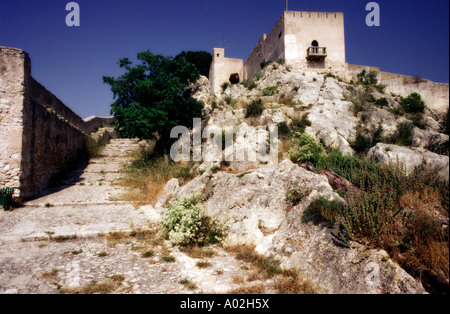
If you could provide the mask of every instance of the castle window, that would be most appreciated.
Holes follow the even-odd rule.
[[[319,47],[319,45],[317,41],[315,39],[311,44],[312,47]]]
[[[282,32],[280,32],[278,37],[281,38],[282,34]]]

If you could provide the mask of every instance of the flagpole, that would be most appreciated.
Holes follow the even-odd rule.
[[[288,0],[286,0],[286,11],[288,11]]]

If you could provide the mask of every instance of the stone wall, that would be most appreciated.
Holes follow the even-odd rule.
[[[211,94],[215,94],[219,93],[221,89],[221,85],[227,81],[229,84],[230,75],[236,73],[240,76],[240,81],[242,81],[244,77],[244,71],[243,60],[241,59],[226,58],[224,54],[224,49],[220,48],[215,48],[213,54],[213,60],[210,69],[210,75],[209,73],[211,88]]]
[[[449,107],[449,84],[434,82],[420,78],[389,73],[389,75],[385,72],[381,72],[381,83],[387,85],[386,92],[406,97],[415,91],[420,94],[425,103],[428,108],[437,113],[445,113]]]
[[[27,53],[19,49],[4,47],[0,47],[0,187],[10,187],[15,188],[15,197],[21,200],[27,199],[35,195],[48,185],[52,177],[68,167],[77,159],[83,150],[86,136],[100,128],[106,126],[111,122],[111,118],[103,118],[93,117],[86,121],[81,118],[70,109],[31,76],[31,62]]]
[[[379,67],[356,65],[348,64],[348,76],[345,77],[347,81],[354,80],[352,81],[357,81],[357,76],[362,70],[378,72],[378,79],[380,83],[386,85],[386,93],[392,93],[404,97],[406,97],[412,93],[415,92],[419,93],[424,101],[427,107],[433,111],[440,114],[445,113],[449,107],[449,84],[434,82],[423,78],[387,72],[382,71]]]
[[[29,81],[30,60],[25,52],[18,49],[6,48],[0,47],[0,187],[16,188],[20,186],[23,137],[23,110],[25,98],[25,87],[24,82]],[[18,196],[18,190],[15,195]]]
[[[255,46],[252,51],[247,58],[244,63],[244,76],[245,80],[249,80],[253,78],[255,74],[262,70],[260,65],[262,61],[263,61],[265,57],[264,52],[264,42],[266,38],[266,34],[262,34],[264,35],[260,38]]]

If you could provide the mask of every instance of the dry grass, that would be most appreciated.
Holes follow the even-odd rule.
[[[441,225],[438,218],[444,211],[440,205],[440,195],[431,189],[428,189],[422,193],[409,191],[400,197],[399,202],[404,209],[405,213],[401,219],[397,219],[386,241],[392,243],[393,239],[397,245],[392,248],[391,257],[403,267],[417,276],[421,276],[424,271],[428,271],[441,278],[448,279],[449,275],[449,246],[448,239],[444,236]]]
[[[44,279],[52,279],[56,278],[59,272],[58,269],[54,268],[53,269],[49,271],[45,271],[41,273],[40,274],[39,276]]]
[[[240,284],[244,283],[244,278],[241,276],[233,276],[232,283],[235,284]]]
[[[238,245],[225,248],[227,252],[233,254],[237,259],[249,263],[257,271],[251,274],[247,281],[251,282],[252,281],[264,279],[275,278],[274,281],[273,287],[279,294],[317,294],[322,292],[309,281],[305,281],[301,279],[298,272],[294,270],[290,270],[282,269],[279,261],[272,257],[266,257],[259,254],[255,251],[255,247],[251,245]],[[261,284],[257,284],[249,287],[244,287],[229,291],[229,293],[244,294],[256,294],[265,293],[265,287]],[[243,278],[239,277],[233,277],[233,282],[238,284],[243,282]]]
[[[63,288],[60,290],[61,294],[104,294],[119,293],[117,292],[123,293],[132,292],[132,286],[124,286],[125,277],[121,274],[115,274],[104,280],[105,281],[98,282],[94,280],[84,285],[79,287]]]
[[[200,261],[196,263],[196,266],[201,269],[210,267],[213,265],[209,262],[205,261]]]
[[[119,185],[128,188],[127,192],[121,196],[121,200],[132,202],[135,206],[150,205],[154,205],[159,197],[162,193],[167,182],[173,178],[178,178],[183,184],[193,179],[194,175],[191,171],[192,164],[186,162],[174,163],[172,162],[166,163],[164,158],[151,158],[140,155],[131,166],[125,169],[125,174],[118,183]]]
[[[130,241],[130,234],[125,232],[110,232],[107,234],[103,235],[104,239],[106,239],[109,247],[116,247],[117,244],[122,244],[131,242]]]
[[[255,247],[251,245],[238,245],[234,246],[226,247],[225,250],[229,253],[233,254],[239,260],[249,263],[258,270],[260,274],[267,278],[271,278],[277,275],[283,273],[279,261],[272,257],[266,257],[259,254],[255,251]]]
[[[301,280],[296,276],[291,277],[281,277],[276,279],[274,286],[279,294],[318,294],[321,292],[309,281],[305,281]]]
[[[282,137],[281,137],[279,146],[279,150],[278,157],[279,161],[283,160],[288,154],[291,149],[292,148],[294,147],[294,143],[291,138],[287,137],[286,138]]]
[[[133,288],[129,286],[127,287],[123,286],[123,282],[126,278],[122,275],[119,274],[111,276],[111,277],[101,282],[92,281],[80,287],[62,288],[60,292],[63,294],[109,294],[119,292],[123,293],[130,292]]]
[[[204,248],[195,246],[191,246],[186,249],[186,253],[189,257],[198,259],[209,258],[213,257],[215,254],[215,252],[211,249]]]
[[[266,289],[264,285],[262,284],[256,284],[256,285],[240,287],[229,291],[226,293],[231,294],[264,294],[266,293]]]

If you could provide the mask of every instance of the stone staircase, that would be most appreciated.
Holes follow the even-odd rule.
[[[88,163],[77,165],[73,171],[48,188],[36,198],[25,203],[23,207],[10,212],[0,212],[0,241],[35,241],[58,237],[72,238],[89,237],[114,231],[127,231],[132,229],[146,226],[154,213],[152,208],[141,207],[138,211],[130,203],[120,201],[120,196],[125,190],[115,183],[121,177],[123,167],[133,161],[131,154],[139,149],[140,145],[135,139],[111,139],[98,158],[93,158]]]

